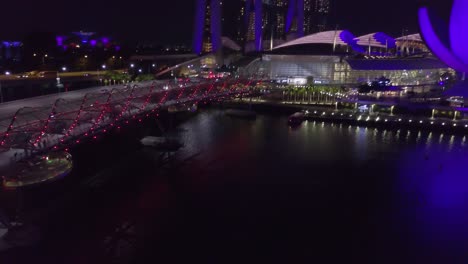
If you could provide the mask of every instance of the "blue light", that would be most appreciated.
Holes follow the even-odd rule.
[[[421,8],[419,11],[419,19],[422,35],[433,52],[436,55],[449,66],[461,72],[468,72],[468,51],[466,48],[466,44],[468,41],[467,33],[468,25],[468,18],[466,15],[468,12],[468,1],[462,0],[455,0],[453,6],[450,23],[448,27],[438,18],[426,7]]]
[[[304,36],[304,0],[290,0],[289,3],[288,11],[286,21],[286,31],[287,33],[291,33],[292,25],[293,25],[293,21],[296,20],[297,24],[297,37],[301,37]]]

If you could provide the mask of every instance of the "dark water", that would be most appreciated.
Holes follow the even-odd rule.
[[[47,194],[77,183],[72,178],[89,178],[72,191],[55,196],[61,201],[35,218],[45,233],[39,245],[10,251],[2,255],[7,263],[28,263],[33,260],[43,263],[298,263],[468,263],[468,174],[465,168],[468,150],[465,138],[446,135],[401,131],[388,131],[309,122],[296,129],[288,128],[286,116],[261,115],[254,121],[228,118],[221,111],[209,110],[180,125],[176,133],[187,145],[178,155],[177,168],[158,168],[153,151],[134,147],[135,136],[113,139],[105,145],[118,155],[91,153],[86,149],[77,150],[75,156],[82,156],[76,175],[47,189]],[[26,207],[46,207],[40,199],[30,200],[41,191],[34,190],[24,195]],[[104,169],[96,177],[93,173],[101,162]],[[182,162],[195,154],[199,155]]]

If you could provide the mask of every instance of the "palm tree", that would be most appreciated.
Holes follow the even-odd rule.
[[[287,96],[287,101],[289,102],[291,99],[291,90],[289,87],[285,89],[285,92]]]
[[[311,88],[312,87],[308,86],[306,88],[306,94],[308,98],[308,104],[312,103],[311,102]]]
[[[301,104],[305,103],[305,98],[307,94],[307,89],[305,87],[301,87],[299,90],[299,93],[303,95],[302,96]]]

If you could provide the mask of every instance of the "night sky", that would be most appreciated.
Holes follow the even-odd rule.
[[[81,29],[98,32],[109,35],[123,42],[130,42],[150,40],[168,44],[189,43],[191,40],[193,24],[193,12],[194,0],[134,0],[130,1],[112,0],[77,0],[73,1],[55,0],[19,0],[17,1],[5,1],[2,5],[0,39],[22,39],[27,33],[36,31],[61,32],[77,31]],[[407,28],[411,34],[418,30],[416,13],[418,4],[424,1],[433,1],[445,14],[450,10],[446,0],[390,0],[386,1],[374,0],[333,0],[334,4],[333,11],[333,20],[343,29],[349,29],[357,35],[378,31],[383,31],[393,35],[401,35],[402,29]]]

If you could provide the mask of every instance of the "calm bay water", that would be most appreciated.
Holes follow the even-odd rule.
[[[466,137],[404,131],[390,131],[308,122],[295,129],[287,127],[287,116],[261,115],[253,121],[230,118],[217,110],[206,110],[179,126],[176,133],[186,145],[177,155],[179,161],[197,155],[174,169],[158,169],[154,161],[155,153],[149,150],[131,150],[125,158],[111,161],[102,178],[123,178],[85,192],[61,209],[48,213],[44,242],[37,246],[7,252],[3,257],[11,263],[22,263],[32,259],[65,263],[93,263],[113,258],[130,263],[326,263],[466,263],[468,259],[468,176],[465,167],[468,161]],[[91,170],[83,170],[79,173],[89,175]],[[79,165],[94,164],[82,161]]]

